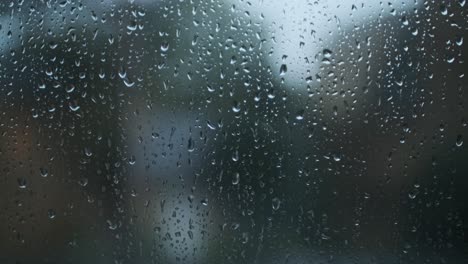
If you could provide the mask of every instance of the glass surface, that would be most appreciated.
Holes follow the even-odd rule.
[[[0,4],[0,263],[104,263],[125,264],[154,263],[338,263],[468,263],[468,148],[464,141],[468,136],[468,92],[467,69],[468,5],[464,0],[445,1],[261,0],[1,0]]]

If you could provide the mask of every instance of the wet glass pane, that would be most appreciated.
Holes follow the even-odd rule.
[[[468,148],[464,141],[468,136],[467,51],[468,9],[465,0],[442,1],[262,0],[4,0],[0,4],[0,263],[106,263],[125,264],[154,263],[468,263]]]

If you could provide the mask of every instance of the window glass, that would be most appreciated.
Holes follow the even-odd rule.
[[[12,0],[0,1],[0,263],[269,263],[468,263],[468,150],[464,141],[467,136],[467,44],[468,14],[466,0],[443,1],[261,0]]]

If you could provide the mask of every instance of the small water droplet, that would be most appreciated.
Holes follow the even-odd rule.
[[[19,188],[21,189],[25,189],[27,186],[27,182],[25,178],[18,178],[17,180]]]
[[[123,81],[126,87],[130,88],[134,86],[135,82],[134,82],[130,79],[129,78],[125,78]]]
[[[462,46],[463,44],[463,38],[464,37],[461,36],[457,37],[456,42],[456,43],[458,46]]]
[[[300,120],[299,121],[304,119],[304,112],[306,112],[302,109],[300,110],[296,113],[296,120]]]
[[[85,155],[89,157],[91,157],[93,154],[90,148],[86,147],[85,146],[84,151]]]
[[[233,112],[237,113],[241,111],[240,104],[236,101],[234,101],[232,108]]]
[[[74,112],[79,110],[80,108],[80,107],[77,103],[76,101],[71,101],[73,102],[69,102],[69,106],[70,110],[74,111]]]
[[[285,75],[287,71],[287,67],[286,64],[282,64],[280,67],[280,74],[281,76]]]
[[[78,184],[83,187],[87,186],[88,182],[88,179],[84,177],[82,178],[78,181]]]
[[[70,84],[66,86],[65,91],[68,93],[70,93],[74,91],[75,90],[75,86],[72,84]]]
[[[49,47],[50,49],[54,49],[57,48],[58,44],[59,43],[57,43],[53,41],[49,43]]]
[[[38,84],[38,88],[41,89],[45,89],[46,87],[45,83],[42,81]]]
[[[272,209],[276,211],[277,210],[280,208],[281,202],[278,198],[276,198],[276,197],[272,199]]]
[[[40,175],[43,177],[47,177],[48,175],[48,170],[46,168],[42,168],[41,166],[40,171]]]
[[[195,149],[194,143],[191,137],[188,139],[188,144],[187,148],[188,152],[193,152]]]
[[[463,144],[463,137],[462,135],[458,135],[456,141],[456,145],[457,147],[461,147]]]
[[[131,20],[128,26],[127,24],[127,29],[131,31],[135,31],[137,29],[137,25],[136,21],[132,20],[132,22]]]
[[[232,180],[232,184],[235,185],[239,184],[240,180],[240,175],[237,171],[236,174],[235,172]]]
[[[339,153],[335,153],[334,155],[333,153],[333,160],[337,162],[341,161],[341,155]]]
[[[48,215],[49,219],[54,219],[56,217],[56,213],[54,209],[49,209],[48,211]]]
[[[128,158],[128,162],[130,165],[134,165],[136,163],[136,159],[134,155],[132,155]]]
[[[168,42],[164,42],[162,43],[160,48],[162,52],[167,52],[169,49],[169,44]]]
[[[332,51],[328,49],[324,49],[323,51],[323,55],[325,58],[329,58],[331,57],[333,53]]]
[[[232,159],[235,163],[236,162],[239,160],[239,154],[238,150],[235,150],[232,155]]]
[[[108,228],[111,230],[116,230],[117,228],[117,224],[112,222],[111,220],[107,220]]]
[[[441,6],[440,4],[440,10],[441,14],[445,16],[446,15],[448,14],[448,10],[446,6],[447,5],[442,4]]]
[[[398,86],[402,87],[400,86],[403,86],[404,82],[403,79],[400,78],[400,79],[395,80],[395,82]]]
[[[195,196],[191,194],[191,196],[190,194],[187,198],[190,203],[192,203],[194,201],[195,197]]]

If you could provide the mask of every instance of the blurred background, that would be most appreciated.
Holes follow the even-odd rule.
[[[0,263],[259,263],[468,263],[468,149],[465,140],[468,130],[467,60],[468,12],[465,0],[443,1],[265,0],[11,0],[0,2]]]

